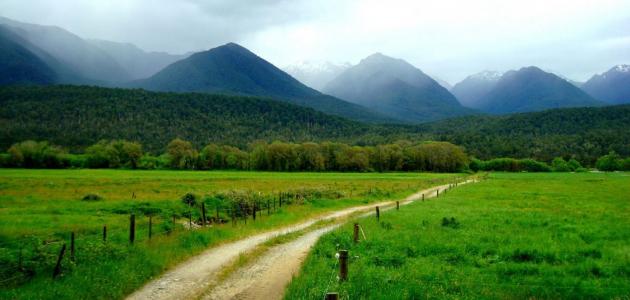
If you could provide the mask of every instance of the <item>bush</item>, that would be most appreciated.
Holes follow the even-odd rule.
[[[567,164],[571,171],[578,171],[579,169],[583,169],[583,167],[580,162],[573,158],[569,160]]]
[[[626,159],[620,161],[620,170],[626,171],[630,171],[630,158],[626,158]]]
[[[552,164],[552,168],[554,172],[567,172],[572,171],[572,170],[569,165],[564,159],[560,157],[557,157],[553,159]]]
[[[195,194],[191,193],[186,193],[181,199],[182,202],[187,205],[191,207],[195,206],[197,202],[197,197]]]
[[[621,161],[618,155],[614,152],[611,152],[607,155],[605,155],[601,157],[597,160],[596,165],[597,169],[601,171],[615,171],[620,170],[621,166],[620,165],[620,161]]]
[[[67,161],[63,159],[65,152],[59,147],[51,145],[46,142],[26,141],[12,145],[8,150],[8,154],[10,155],[9,163],[13,166],[27,168],[61,168],[66,167]]]
[[[520,160],[511,158],[499,158],[486,161],[480,161],[478,160],[474,162],[474,165],[471,164],[471,169],[476,168],[483,171],[493,171],[516,172],[550,172],[551,168],[547,164],[531,159],[524,159]]]
[[[532,159],[524,159],[519,161],[519,167],[520,171],[535,172],[551,172],[552,170],[550,166],[542,162],[537,161]]]

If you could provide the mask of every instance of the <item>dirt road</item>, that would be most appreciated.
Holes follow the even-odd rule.
[[[280,299],[286,285],[294,274],[298,272],[302,262],[308,251],[321,235],[333,229],[339,225],[332,225],[312,231],[290,242],[272,248],[255,261],[255,263],[238,270],[222,283],[217,282],[217,276],[220,270],[235,259],[242,253],[249,251],[268,240],[275,237],[307,228],[317,222],[344,217],[362,211],[369,212],[373,210],[375,206],[393,206],[396,201],[387,201],[363,206],[347,208],[321,217],[310,219],[296,225],[256,235],[237,241],[225,244],[209,249],[168,271],[129,296],[128,299],[193,299],[201,297],[209,299]],[[448,184],[420,191],[402,200],[399,204],[404,205],[421,198],[423,194],[428,198],[434,197],[438,191],[441,193],[450,186]],[[472,181],[469,180],[458,184],[464,184]]]

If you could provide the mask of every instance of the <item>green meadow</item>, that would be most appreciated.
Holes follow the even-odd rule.
[[[352,239],[352,223],[347,224],[321,238],[309,255],[299,276],[293,280],[287,290],[286,299],[322,299],[327,292],[338,292],[341,299],[614,299],[628,299],[630,292],[630,173],[494,173],[480,183],[461,186],[429,201],[415,203],[382,213],[379,223],[373,216],[357,219],[368,238],[355,244]],[[347,281],[339,282],[336,277],[339,269],[335,255],[341,248],[349,251],[349,276]]]
[[[0,169],[0,299],[74,299],[78,298],[103,299],[122,298],[170,267],[214,245],[290,224],[334,210],[386,199],[398,199],[424,188],[452,181],[463,174],[393,173],[297,173],[221,171],[149,171],[127,170],[46,170]],[[226,209],[227,198],[218,196],[242,197],[254,195],[264,205],[267,200],[274,201],[281,192],[300,196],[269,212],[263,208],[256,221],[239,217],[234,225],[225,210],[220,210],[219,217],[227,223],[215,223],[203,228],[189,229],[189,214],[194,221],[200,218],[199,203],[204,202],[209,216],[215,216],[215,207]],[[70,233],[75,232],[76,250],[73,260],[68,249],[61,263],[61,274],[52,280],[53,269],[63,243],[70,247]],[[129,244],[129,221],[131,212],[136,216],[136,241]],[[197,205],[193,208],[187,206],[180,200],[187,192],[197,195]],[[98,195],[96,202],[82,200],[88,195]],[[149,215],[152,219],[152,239],[148,237]],[[103,226],[107,226],[107,240],[102,239]]]

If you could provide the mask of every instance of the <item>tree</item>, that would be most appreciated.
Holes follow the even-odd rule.
[[[553,159],[552,164],[552,168],[554,172],[567,172],[572,171],[568,163],[561,157],[557,157]]]
[[[176,138],[170,142],[167,146],[167,153],[170,159],[170,167],[178,169],[194,169],[198,155],[197,151],[195,150],[190,142],[186,141]]]

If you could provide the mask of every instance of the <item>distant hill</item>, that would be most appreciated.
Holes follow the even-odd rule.
[[[163,52],[147,52],[130,43],[121,43],[103,40],[88,40],[89,43],[97,47],[105,52],[117,62],[130,76],[132,80],[147,78],[153,75],[165,67],[179,60],[186,58],[189,55],[175,55]]]
[[[362,60],[359,64],[348,69],[327,85],[324,92],[384,113],[394,118],[413,123],[424,122],[474,113],[472,110],[462,107],[451,93],[434,80],[418,69],[401,59],[396,59],[377,53]]]
[[[306,86],[273,65],[241,46],[233,43],[229,43],[203,52],[196,53],[185,59],[176,62],[168,66],[150,78],[133,82],[131,86],[156,91],[218,93],[241,95],[248,95],[269,97],[312,108],[324,112],[341,116],[352,119],[370,122],[391,121],[391,119],[363,107],[326,95]]]
[[[596,99],[612,104],[619,104],[630,103],[630,65],[619,65],[612,68],[603,74],[594,76],[581,86],[583,90],[584,90]]]
[[[496,157],[534,158],[545,161],[550,161],[555,157],[562,156],[568,159],[574,157],[583,162],[592,164],[600,156],[613,150],[624,156],[630,156],[630,105],[617,106],[552,109],[540,112],[523,113],[501,116],[473,116],[439,121],[419,126],[418,130],[432,139],[447,141],[464,146],[468,153],[479,158],[485,159]]]
[[[101,139],[124,139],[140,141],[151,151],[161,151],[170,140],[177,137],[188,139],[200,147],[210,142],[225,143],[243,146],[257,139],[299,141],[329,139],[333,140],[359,136],[370,127],[364,124],[329,115],[310,109],[287,103],[260,98],[190,93],[159,93],[140,90],[115,89],[81,86],[44,86],[40,87],[18,86],[0,87],[0,148],[5,149],[13,143],[28,139],[46,140],[75,149],[83,148]]]
[[[56,26],[45,26],[19,22],[4,17],[0,17],[0,24],[4,24],[15,29],[13,32],[40,49],[52,57],[59,63],[76,74],[67,77],[72,79],[81,78],[83,80],[63,80],[68,83],[84,83],[85,81],[100,82],[121,82],[131,80],[131,78],[124,68],[104,51],[84,40],[78,36]]]
[[[478,107],[482,111],[494,114],[504,114],[522,112],[538,111],[555,108],[575,107],[598,106],[603,105],[603,103],[593,98],[572,84],[561,78],[553,74],[545,72],[536,67],[528,67],[515,71],[511,71],[504,74],[491,91],[481,98]]]
[[[450,90],[456,97],[463,106],[477,109],[481,108],[481,104],[482,98],[486,96],[495,86],[500,79],[501,79],[502,73],[494,71],[484,71],[479,73],[469,76],[462,81],[458,83]]]
[[[57,81],[57,75],[54,70],[50,68],[47,64],[36,55],[23,46],[20,38],[4,26],[0,26],[0,85],[15,84],[51,84]]]

